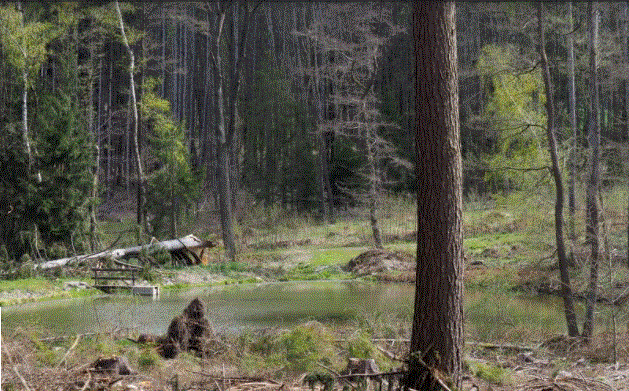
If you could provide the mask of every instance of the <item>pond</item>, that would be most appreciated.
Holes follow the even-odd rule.
[[[200,297],[207,307],[207,316],[217,331],[233,335],[244,329],[257,329],[269,327],[289,327],[306,320],[315,320],[342,325],[356,323],[356,317],[375,318],[384,314],[394,321],[411,321],[414,286],[409,284],[374,283],[350,281],[309,281],[234,285],[163,292],[157,299],[126,295],[112,295],[24,304],[6,307],[2,311],[2,333],[10,333],[19,326],[35,326],[50,335],[111,331],[117,328],[136,328],[138,332],[161,334],[165,332],[172,318],[180,313],[194,297]],[[501,341],[520,342],[542,340],[554,334],[566,332],[561,301],[556,297],[533,297],[496,289],[466,290],[465,300],[466,334],[469,339],[485,341]],[[609,315],[601,309],[597,322],[600,326],[608,323]]]
[[[173,317],[180,313],[194,297],[200,297],[207,307],[207,316],[217,331],[235,333],[244,328],[261,328],[279,326],[291,326],[308,319],[346,323],[358,316],[377,311],[397,312],[409,314],[412,306],[414,287],[407,284],[382,284],[341,281],[317,281],[313,282],[291,282],[235,285],[162,292],[158,298],[124,295],[106,295],[95,297],[24,304],[2,308],[2,333],[9,332],[19,326],[34,326],[48,331],[52,334],[66,334],[102,331],[110,331],[116,328],[137,328],[139,332],[159,334],[164,333]]]

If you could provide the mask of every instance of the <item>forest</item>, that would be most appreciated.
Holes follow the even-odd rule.
[[[24,255],[46,258],[46,249],[55,245],[93,247],[97,239],[96,220],[120,204],[137,213],[138,225],[157,238],[174,237],[186,219],[202,210],[217,212],[229,258],[235,257],[234,225],[243,207],[251,203],[310,213],[322,222],[335,222],[335,215],[353,206],[366,206],[377,229],[378,201],[386,195],[413,194],[414,64],[409,2],[393,2],[384,4],[286,3],[183,4],[169,3],[7,3],[2,8],[0,101],[2,137],[1,244],[12,260]],[[483,196],[551,185],[547,141],[544,136],[545,102],[532,6],[527,3],[457,4],[457,34],[465,195]],[[555,97],[558,152],[568,187],[571,215],[574,210],[574,183],[585,183],[590,69],[586,3],[577,3],[569,10],[565,3],[549,6],[546,47]],[[627,27],[622,3],[600,3],[598,61],[602,182],[606,187],[622,182],[626,172],[627,105],[625,79]]]
[[[415,282],[416,274],[404,268],[363,272],[351,264],[367,252],[376,258],[420,256],[421,218],[415,211],[432,189],[421,188],[430,172],[417,162],[429,161],[439,146],[423,144],[421,113],[435,106],[417,96],[424,70],[420,64],[413,2],[223,2],[4,2],[0,2],[0,274],[3,280],[35,277],[39,263],[120,247],[171,240],[192,233],[215,244],[209,265],[191,268],[187,279],[176,282],[175,273],[184,274],[168,255],[139,255],[143,278],[171,286],[203,283],[218,273],[227,278],[216,283],[362,278],[391,282]],[[627,2],[550,2],[541,7],[534,2],[456,2],[456,54],[463,210],[461,218],[466,285],[474,304],[465,303],[466,338],[484,342],[533,343],[569,354],[573,348],[593,362],[615,362],[628,349],[627,341],[616,339],[617,331],[629,324],[626,305],[629,294],[629,83],[629,6]],[[517,293],[560,297],[561,309],[544,301],[543,310],[501,307],[499,295]],[[455,364],[487,382],[508,387],[505,372],[470,361]],[[369,325],[371,338],[408,337],[405,333]],[[285,336],[259,350],[289,349]],[[57,290],[74,271],[54,271]],[[566,318],[548,322],[545,305],[560,315]],[[239,364],[268,369],[279,363],[262,362]],[[585,353],[575,348],[576,339],[592,348]],[[244,356],[259,354],[253,344]],[[301,251],[311,254],[310,261],[303,261]],[[553,331],[568,337],[552,340]],[[323,333],[306,325],[307,333]]]

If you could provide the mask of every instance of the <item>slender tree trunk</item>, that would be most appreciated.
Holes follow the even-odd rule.
[[[135,62],[134,55],[129,45],[125,31],[124,24],[118,1],[115,4],[119,20],[123,43],[130,57],[130,66],[129,70],[130,80],[130,88],[134,121],[133,139],[136,162],[136,168],[138,176],[137,223],[140,231],[137,240],[141,240],[142,234],[142,230],[146,229],[145,208],[145,181],[138,138],[139,126],[139,119],[138,115],[135,84],[134,80]]]
[[[96,201],[98,194],[98,177],[100,154],[100,149],[98,144],[97,135],[94,128],[94,108],[93,110],[94,88],[93,84],[94,82],[94,49],[92,45],[90,45],[90,61],[87,69],[88,73],[88,98],[89,102],[87,102],[88,129],[91,135],[94,150],[94,162],[92,168],[92,180],[91,199],[89,203],[89,210],[90,224],[89,226],[90,250],[95,253],[97,247],[96,234],[97,225],[96,216]]]
[[[554,101],[549,67],[545,49],[545,42],[543,22],[543,3],[537,3],[538,9],[538,27],[541,62],[546,93],[547,131],[547,136],[549,144],[549,148],[552,164],[552,171],[555,182],[556,191],[555,210],[555,233],[561,284],[561,292],[564,303],[564,308],[568,332],[569,336],[574,337],[579,335],[571,288],[564,242],[563,223],[563,208],[564,202],[563,185],[561,173],[559,165],[555,134],[555,124]]]
[[[629,67],[629,4],[626,0],[623,4],[623,60],[626,66]],[[624,83],[624,104],[625,122],[624,126],[628,141],[629,139],[629,80],[625,79]],[[627,265],[629,268],[629,202],[628,203],[628,207],[627,214],[628,218],[627,241]]]
[[[576,123],[576,100],[574,50],[574,34],[572,30],[574,29],[572,6],[572,2],[568,2],[568,13],[570,33],[568,35],[568,79],[568,93],[569,115],[572,136],[570,152],[570,167],[569,190],[569,235],[571,242],[571,263],[575,266],[576,234],[575,224],[576,220],[575,215],[576,210],[575,193],[576,169],[577,130]]]
[[[226,257],[231,261],[235,261],[236,248],[233,227],[233,221],[231,203],[231,194],[229,170],[230,143],[227,134],[224,101],[223,87],[225,83],[220,49],[220,42],[222,37],[225,18],[225,11],[223,10],[220,16],[216,43],[214,49],[214,67],[216,90],[216,99],[218,110],[217,132],[218,146],[218,166],[217,166],[219,181],[219,208],[222,231],[222,235],[226,253]]]
[[[583,329],[583,337],[589,340],[593,332],[594,309],[596,301],[599,258],[599,233],[597,197],[599,185],[599,165],[600,125],[598,83],[598,38],[599,16],[598,9],[593,3],[589,2],[588,11],[590,18],[590,113],[588,135],[588,141],[590,152],[590,163],[586,199],[587,222],[586,227],[586,237],[591,249],[590,273],[586,297],[586,311]]]
[[[106,157],[105,182],[107,185],[107,194],[112,197],[114,190],[114,184],[112,180],[112,169],[113,171],[112,162],[114,153],[112,145],[112,124],[111,120],[112,116],[112,92],[114,60],[113,61],[112,49],[108,50],[109,62],[108,94],[106,107],[107,125],[106,127],[107,131],[107,144],[105,149]]]
[[[130,170],[131,162],[130,139],[131,128],[130,125],[130,117],[131,115],[130,110],[130,106],[128,103],[125,112],[125,120],[126,118],[125,127],[125,165],[126,171],[125,180],[126,196],[128,200],[130,197],[130,182],[131,168]]]
[[[329,191],[330,187],[328,160],[328,151],[325,133],[322,129],[318,129],[316,133],[316,143],[318,151],[317,160],[317,174],[318,190],[321,218],[324,223],[331,223],[333,219],[333,200],[330,199],[332,195]],[[314,72],[313,96],[315,103],[316,116],[318,123],[322,123],[326,119],[324,115],[325,106],[323,98],[323,78],[321,77],[319,59],[324,54],[318,55],[312,42],[311,41],[310,48],[313,60]],[[320,8],[322,4],[312,4],[313,18],[320,19]]]
[[[379,225],[377,217],[378,205],[377,201],[379,196],[379,187],[378,185],[379,177],[376,166],[375,155],[374,136],[369,130],[365,140],[367,147],[367,160],[369,175],[369,189],[368,193],[369,201],[369,207],[370,221],[374,242],[374,246],[379,249],[382,249],[383,247]],[[365,125],[368,127],[371,125]]]
[[[33,174],[34,164],[34,159],[30,142],[28,122],[28,62],[26,49],[23,48],[24,64],[22,71],[22,82],[23,86],[22,97],[22,133],[25,151],[27,155],[29,174]],[[21,2],[18,2],[17,7],[21,17],[21,27],[24,31],[24,15]],[[41,182],[41,177],[38,177],[38,181]],[[25,45],[24,41],[22,44]]]
[[[31,174],[34,167],[34,159],[32,153],[29,135],[28,124],[28,73],[25,68],[23,71],[23,82],[22,105],[22,134],[24,142],[26,154],[27,154],[29,171]]]
[[[434,373],[427,368],[433,368],[450,376],[454,386],[460,390],[462,381],[462,359],[464,343],[463,316],[462,197],[462,163],[459,128],[457,57],[455,2],[430,2],[414,1],[413,28],[416,62],[416,86],[417,90],[416,107],[416,166],[418,211],[417,257],[415,307],[411,338],[409,372],[406,386],[419,390],[440,389],[437,385],[424,382]],[[421,358],[427,366],[419,364]]]

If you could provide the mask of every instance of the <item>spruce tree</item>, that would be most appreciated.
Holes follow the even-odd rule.
[[[177,236],[181,224],[184,211],[188,210],[199,196],[201,179],[199,174],[194,172],[190,166],[190,155],[186,142],[183,123],[173,120],[170,104],[167,100],[158,97],[154,91],[161,81],[151,78],[146,78],[143,87],[144,91],[140,105],[141,112],[150,129],[148,137],[150,146],[149,159],[153,160],[156,169],[148,174],[147,193],[147,210],[151,217],[150,221],[154,235],[158,236],[168,234],[172,237]]]

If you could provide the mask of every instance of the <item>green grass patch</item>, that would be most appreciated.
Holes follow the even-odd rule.
[[[36,277],[32,278],[9,280],[0,280],[0,292],[4,292],[11,291],[18,289],[22,290],[39,291],[46,291],[54,289],[62,286],[62,282],[61,280],[54,282],[49,279],[42,277]]]
[[[471,373],[475,376],[488,382],[499,385],[509,384],[511,382],[511,378],[512,372],[509,370],[493,364],[477,362],[471,362],[467,361],[466,363]]]
[[[498,343],[503,342],[526,343],[532,341],[543,341],[556,334],[565,333],[565,322],[558,297],[526,297],[520,296],[516,293],[503,291],[497,294],[495,289],[486,288],[484,289],[468,289],[466,293],[465,317],[468,337],[473,340]]]
[[[366,247],[357,247],[353,248],[341,247],[342,248],[320,249],[314,249],[312,252],[312,258],[310,263],[313,266],[346,264],[350,260],[366,250]]]

